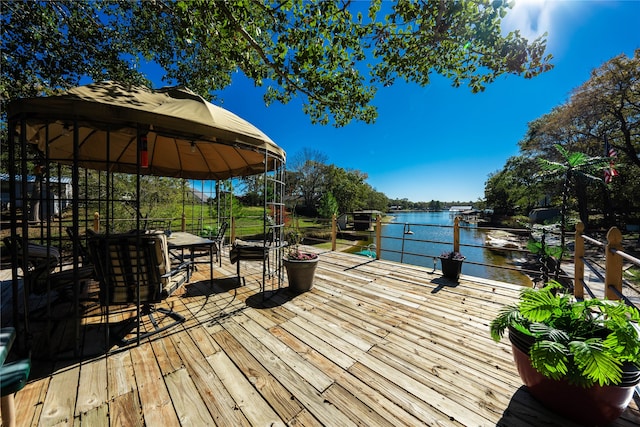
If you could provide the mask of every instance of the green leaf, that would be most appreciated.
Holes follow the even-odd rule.
[[[574,357],[575,362],[582,374],[600,385],[616,384],[621,381],[622,375],[621,363],[612,355],[604,351],[604,347],[600,338],[592,338],[585,341],[572,341],[569,345]]]
[[[563,378],[568,372],[568,348],[564,345],[560,343],[551,341],[543,340],[535,343],[530,350],[531,362],[533,367],[545,376],[558,380]]]
[[[543,322],[550,318],[559,307],[560,300],[555,297],[546,287],[538,291],[534,290],[528,291],[524,291],[521,295],[521,300],[519,306],[521,314],[530,321],[535,322]]]
[[[492,338],[496,341],[500,341],[502,338],[507,327],[511,325],[517,325],[524,320],[520,314],[517,306],[512,305],[510,306],[504,306],[499,313],[490,324],[490,333]],[[525,329],[527,334],[529,334],[528,330]]]

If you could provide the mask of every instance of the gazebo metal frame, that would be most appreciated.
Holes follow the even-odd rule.
[[[132,222],[135,229],[143,228],[144,219],[140,212],[141,200],[141,177],[145,175],[167,176],[216,182],[208,186],[216,189],[216,200],[220,200],[218,190],[220,180],[246,175],[264,174],[264,204],[263,239],[265,250],[272,251],[273,271],[268,271],[269,266],[263,264],[263,280],[260,288],[265,291],[267,276],[273,277],[272,287],[280,288],[283,277],[282,264],[285,209],[283,201],[286,158],[284,152],[266,137],[268,143],[254,144],[241,142],[242,134],[234,140],[227,129],[224,134],[229,140],[217,136],[207,137],[197,141],[198,146],[208,149],[210,143],[232,148],[233,153],[260,153],[260,161],[223,172],[216,172],[209,175],[181,170],[172,173],[145,163],[148,146],[140,143],[141,137],[155,129],[160,138],[161,134],[180,135],[180,131],[160,127],[154,115],[139,115],[140,121],[121,115],[120,108],[113,110],[119,120],[108,123],[86,114],[81,105],[87,101],[80,96],[77,105],[69,109],[56,109],[63,97],[51,96],[52,108],[47,110],[42,102],[47,98],[19,100],[10,104],[8,118],[8,137],[9,213],[11,220],[11,238],[23,240],[24,248],[32,238],[42,245],[62,247],[71,240],[71,254],[69,264],[74,271],[73,316],[80,319],[80,285],[79,268],[82,264],[83,248],[80,241],[81,229],[94,229],[94,218],[90,208],[94,206],[101,216],[100,221],[114,221],[114,205],[123,201],[114,189],[120,172],[135,174],[135,198],[132,205],[137,213]],[[19,347],[25,349],[29,347],[30,328],[28,295],[21,295],[20,283],[24,273],[19,271],[19,265],[26,265],[28,253],[11,253],[13,322],[19,333]],[[115,133],[124,131],[135,135],[135,165],[129,159],[123,166],[111,151]],[[101,133],[104,153],[91,153],[91,159],[83,149],[90,141],[91,129]],[[71,201],[63,197],[63,181],[67,182],[71,182]],[[80,324],[76,321],[75,350],[79,348]],[[179,96],[187,97],[189,102],[198,100],[188,92],[179,91]],[[52,299],[48,297],[46,304],[47,319],[50,319]],[[269,246],[266,237],[271,232],[278,244]],[[67,137],[64,156],[57,144]],[[151,96],[153,91],[137,88],[145,96]],[[182,130],[189,125],[172,118]],[[185,139],[191,138],[192,153],[195,145],[192,134],[186,134]],[[99,178],[92,185],[88,179],[96,174]],[[71,218],[62,212],[70,208]],[[63,233],[69,227],[71,239]],[[51,329],[51,320],[47,320],[47,332]],[[255,138],[256,131],[250,130],[251,138]],[[111,233],[107,226],[103,233]],[[154,149],[159,147],[157,139]]]

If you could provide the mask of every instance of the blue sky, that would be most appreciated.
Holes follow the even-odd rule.
[[[553,55],[554,69],[533,79],[526,79],[515,76],[502,76],[482,93],[473,95],[467,87],[452,88],[450,82],[434,74],[428,87],[398,83],[391,87],[379,89],[374,101],[379,115],[375,124],[371,125],[356,122],[342,128],[313,125],[295,100],[287,105],[276,104],[266,107],[262,98],[264,88],[256,88],[239,74],[235,76],[232,85],[221,94],[222,105],[260,128],[285,150],[289,159],[306,147],[319,151],[327,156],[329,162],[346,169],[356,169],[368,174],[368,184],[392,198],[406,198],[412,201],[476,201],[484,196],[484,185],[490,173],[500,170],[510,156],[518,154],[518,143],[524,136],[529,122],[551,111],[553,107],[564,103],[572,90],[588,80],[591,71],[622,52],[631,57],[640,44],[640,0],[614,1],[579,0],[573,1],[516,0],[516,5],[503,23],[503,31],[519,28],[523,35],[533,38],[548,31],[548,52]]]

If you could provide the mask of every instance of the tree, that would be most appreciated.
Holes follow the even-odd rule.
[[[603,139],[606,134],[611,145],[619,154],[623,155],[621,161],[640,168],[640,49],[636,49],[633,58],[629,58],[622,54],[611,59],[598,68],[592,71],[590,79],[582,85],[573,91],[569,104],[576,110],[575,116],[579,121],[584,132],[600,143],[598,147],[602,153]]]
[[[538,158],[541,169],[541,176],[548,176],[554,178],[561,178],[563,187],[562,194],[560,232],[560,246],[558,260],[561,262],[565,248],[565,234],[567,223],[567,213],[568,201],[570,194],[572,188],[577,189],[586,181],[600,181],[600,179],[591,173],[601,169],[605,164],[602,157],[591,157],[579,152],[570,152],[559,144],[555,147],[562,157],[562,161],[558,162],[542,158]],[[580,213],[581,220],[586,226],[588,223],[588,213],[581,210]],[[558,280],[560,269],[560,262],[556,263],[555,279]]]
[[[573,174],[574,183],[571,194],[575,199],[581,220],[587,225],[589,211],[596,208],[605,214],[605,223],[613,226],[615,219],[614,210],[623,217],[634,217],[640,210],[638,198],[634,196],[640,192],[640,182],[637,171],[640,161],[640,49],[635,51],[633,58],[627,58],[624,54],[615,57],[592,71],[590,79],[574,90],[566,103],[556,106],[548,113],[529,123],[526,135],[519,143],[521,156],[509,159],[502,170],[490,175],[485,186],[485,194],[488,204],[507,210],[519,206],[534,207],[528,202],[539,200],[541,195],[561,197],[564,193],[562,185],[552,181],[535,182],[535,168],[530,165],[537,157],[562,164],[569,160],[556,147],[559,143],[566,152],[579,152],[590,158],[604,156],[606,138],[618,155],[612,160],[619,174],[609,185],[589,186],[583,174]],[[520,162],[527,158],[529,165]]]
[[[367,193],[366,202],[366,207],[373,210],[378,210],[383,212],[387,211],[389,204],[389,200],[387,196],[383,193],[378,191],[371,187],[368,183],[364,183],[365,188]]]
[[[378,115],[372,101],[377,87],[392,85],[397,78],[428,86],[432,72],[448,77],[454,86],[468,85],[473,92],[480,91],[500,75],[511,74],[532,77],[551,68],[549,55],[545,55],[546,41],[544,37],[529,42],[517,31],[504,35],[499,25],[511,6],[504,0],[417,1],[372,2],[291,0],[286,2],[193,0],[187,1],[129,1],[95,0],[88,2],[58,0],[2,2],[2,29],[0,90],[1,110],[6,112],[6,102],[19,97],[40,95],[75,86],[85,79],[100,80],[109,79],[150,85],[145,70],[147,64],[157,65],[163,70],[165,83],[185,85],[208,99],[231,83],[233,74],[240,71],[264,90],[265,103],[288,102],[298,96],[302,101],[302,107],[313,123],[344,125],[355,119],[371,124]]]
[[[264,176],[259,174],[257,175],[248,176],[240,178],[239,182],[242,187],[243,194],[242,199],[243,203],[249,206],[259,206],[263,204],[265,199],[264,192]]]
[[[432,200],[431,200],[428,205],[428,209],[431,211],[438,211],[442,210],[442,204],[440,201]]]
[[[327,159],[327,155],[319,151],[308,148],[305,148],[294,156],[289,163],[291,172],[288,176],[289,188],[292,191],[287,194],[300,195],[303,199],[304,204],[307,209],[315,210],[317,204],[325,189],[325,170]]]
[[[367,204],[367,187],[365,182],[367,175],[359,171],[349,171],[334,165],[329,165],[327,168],[326,180],[328,189],[332,192],[338,204],[339,212],[346,213],[361,209],[368,208]]]
[[[515,156],[508,159],[503,169],[490,175],[485,185],[485,197],[486,205],[493,207],[494,211],[504,214],[514,212],[522,214],[527,214],[546,195],[543,187],[536,175],[538,168],[538,164],[535,159],[527,156]]]
[[[138,199],[136,195],[138,183],[135,175],[127,174],[115,174],[112,183],[112,198],[118,202],[110,205],[108,210],[114,218],[129,218],[133,221],[137,220],[135,214],[139,213],[139,218],[142,222],[146,218],[178,218],[181,214],[181,203],[183,196],[183,180],[173,178],[144,175],[140,175],[140,189],[139,206],[135,203]],[[100,204],[99,200],[105,200],[106,195],[104,191],[106,190],[103,172],[87,170],[87,185],[80,187],[79,200],[87,200],[87,213],[100,212],[105,215],[105,207]],[[114,224],[122,231],[132,229],[132,222]]]
[[[337,215],[339,212],[338,204],[335,198],[331,192],[325,192],[321,198],[319,205],[318,214],[323,218],[330,218],[334,215]]]

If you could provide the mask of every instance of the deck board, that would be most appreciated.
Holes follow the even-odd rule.
[[[459,285],[447,281],[434,269],[375,260],[337,252],[323,252],[312,292],[293,294],[286,289],[272,290],[271,281],[260,295],[261,262],[242,262],[242,282],[236,279],[236,266],[223,259],[222,267],[215,265],[213,283],[203,263],[187,283],[163,303],[186,317],[186,322],[127,348],[105,342],[105,314],[97,307],[87,308],[78,324],[66,320],[45,333],[46,321],[32,324],[37,353],[29,383],[16,397],[18,425],[178,426],[182,425],[251,426],[275,425],[324,426],[573,426],[569,421],[542,408],[523,387],[514,365],[509,344],[492,342],[488,325],[503,305],[516,302],[520,286],[462,275]],[[622,427],[640,424],[637,399],[613,426]],[[83,358],[75,359],[69,354],[77,324],[80,328]],[[114,308],[109,317],[112,322],[123,321],[134,312],[129,309]]]

